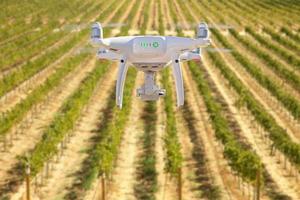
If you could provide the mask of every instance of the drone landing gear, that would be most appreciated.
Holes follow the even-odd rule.
[[[124,87],[126,76],[128,70],[128,66],[126,60],[127,59],[121,59],[120,61],[118,75],[116,87],[116,103],[119,107],[121,110],[122,106],[123,98],[123,93]]]
[[[151,71],[145,71],[144,78],[144,84],[141,88],[137,89],[137,96],[142,98],[141,99],[144,101],[156,101],[158,100],[160,96],[164,96],[165,95],[165,91],[164,89],[160,89],[156,84],[155,86],[155,72]]]
[[[175,83],[176,88],[177,102],[177,106],[179,107],[183,105],[184,105],[184,91],[183,82],[182,71],[180,63],[178,59],[176,58],[172,60],[172,67],[173,75]]]

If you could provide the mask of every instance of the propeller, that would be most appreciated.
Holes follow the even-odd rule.
[[[64,25],[60,28],[54,29],[54,32],[58,32],[62,31],[67,32],[79,32],[85,29],[87,29],[91,27],[93,23],[87,23],[81,22],[83,23],[73,24],[68,24]],[[116,28],[121,27],[127,25],[126,23],[109,23],[105,24],[102,24],[102,27],[105,28]]]
[[[222,24],[208,24],[208,27],[211,29],[234,29],[236,28],[232,25]]]
[[[226,48],[217,48],[205,47],[207,48],[203,48],[203,51],[215,53],[217,52],[218,53],[230,53],[234,50]]]
[[[87,44],[82,46],[74,50],[73,55],[77,56],[75,55],[86,54],[96,54],[99,50],[99,48],[95,47],[91,46],[93,45]]]
[[[235,29],[235,26],[226,24],[217,24],[213,23],[215,24],[207,24],[209,29]],[[188,28],[191,29],[192,29],[196,28],[199,24],[200,23],[187,23]],[[186,23],[185,25],[185,23],[177,23],[175,26],[175,28],[185,28]]]

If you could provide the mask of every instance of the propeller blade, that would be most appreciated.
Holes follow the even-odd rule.
[[[56,32],[60,31],[69,32],[79,32],[85,29],[87,29],[91,27],[92,25],[92,23],[86,23],[82,22],[84,23],[71,24],[67,24],[58,29],[53,30]],[[116,28],[121,27],[127,25],[126,23],[108,23],[106,24],[101,24],[103,28]]]
[[[212,29],[234,29],[236,28],[232,25],[222,24],[208,24],[208,27]]]
[[[236,28],[232,25],[224,24],[208,24],[208,27],[211,29],[234,29]],[[189,23],[186,25],[190,28],[188,29],[193,29],[197,27],[198,27],[198,26],[200,22],[198,23]],[[186,24],[182,23],[178,22],[180,23],[175,24],[175,29],[178,28],[184,28]]]
[[[232,51],[232,49],[224,48],[212,48],[206,47],[208,48],[203,48],[203,51],[211,52],[215,53],[213,52],[224,53],[231,53]]]
[[[127,23],[109,23],[102,26],[105,28],[117,28],[122,27],[128,25]]]
[[[98,50],[98,48],[92,47],[88,46],[90,47],[81,47],[77,48],[74,52],[75,55],[84,54],[96,54]]]
[[[63,26],[62,25],[61,31],[70,32],[75,32],[80,31],[89,27],[89,24],[82,23],[80,24],[67,24]]]

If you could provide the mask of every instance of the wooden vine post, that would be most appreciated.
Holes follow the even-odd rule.
[[[31,199],[30,196],[31,196],[30,193],[30,176],[31,172],[30,170],[30,166],[27,162],[25,171],[26,177],[26,200],[30,200]]]
[[[101,178],[101,182],[102,188],[101,186],[102,190],[101,189],[102,192],[102,196],[101,200],[106,200],[106,189],[105,185],[106,187],[105,182],[105,174],[104,172]]]
[[[256,175],[256,196],[255,200],[260,200],[260,195],[261,181],[261,169],[259,168]]]
[[[178,170],[178,200],[182,200],[182,171],[181,166]]]
[[[8,147],[7,146],[7,138],[5,134],[3,137],[4,148],[4,152],[6,152]]]

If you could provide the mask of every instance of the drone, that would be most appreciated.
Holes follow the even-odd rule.
[[[165,90],[156,85],[155,80],[156,73],[170,65],[171,65],[176,88],[177,106],[179,107],[184,105],[184,90],[181,63],[190,60],[201,60],[201,48],[207,47],[211,43],[208,25],[205,23],[200,23],[197,27],[197,31],[196,38],[179,37],[171,36],[154,36],[150,35],[136,36],[124,36],[107,38],[103,38],[103,29],[100,23],[96,21],[91,28],[91,44],[98,49],[96,55],[98,59],[105,59],[119,62],[116,89],[116,104],[121,110],[122,106],[124,86],[127,72],[129,66],[133,66],[138,70],[144,72],[144,84],[136,90],[136,94],[144,101],[157,101],[160,97],[165,96],[166,92]]]

